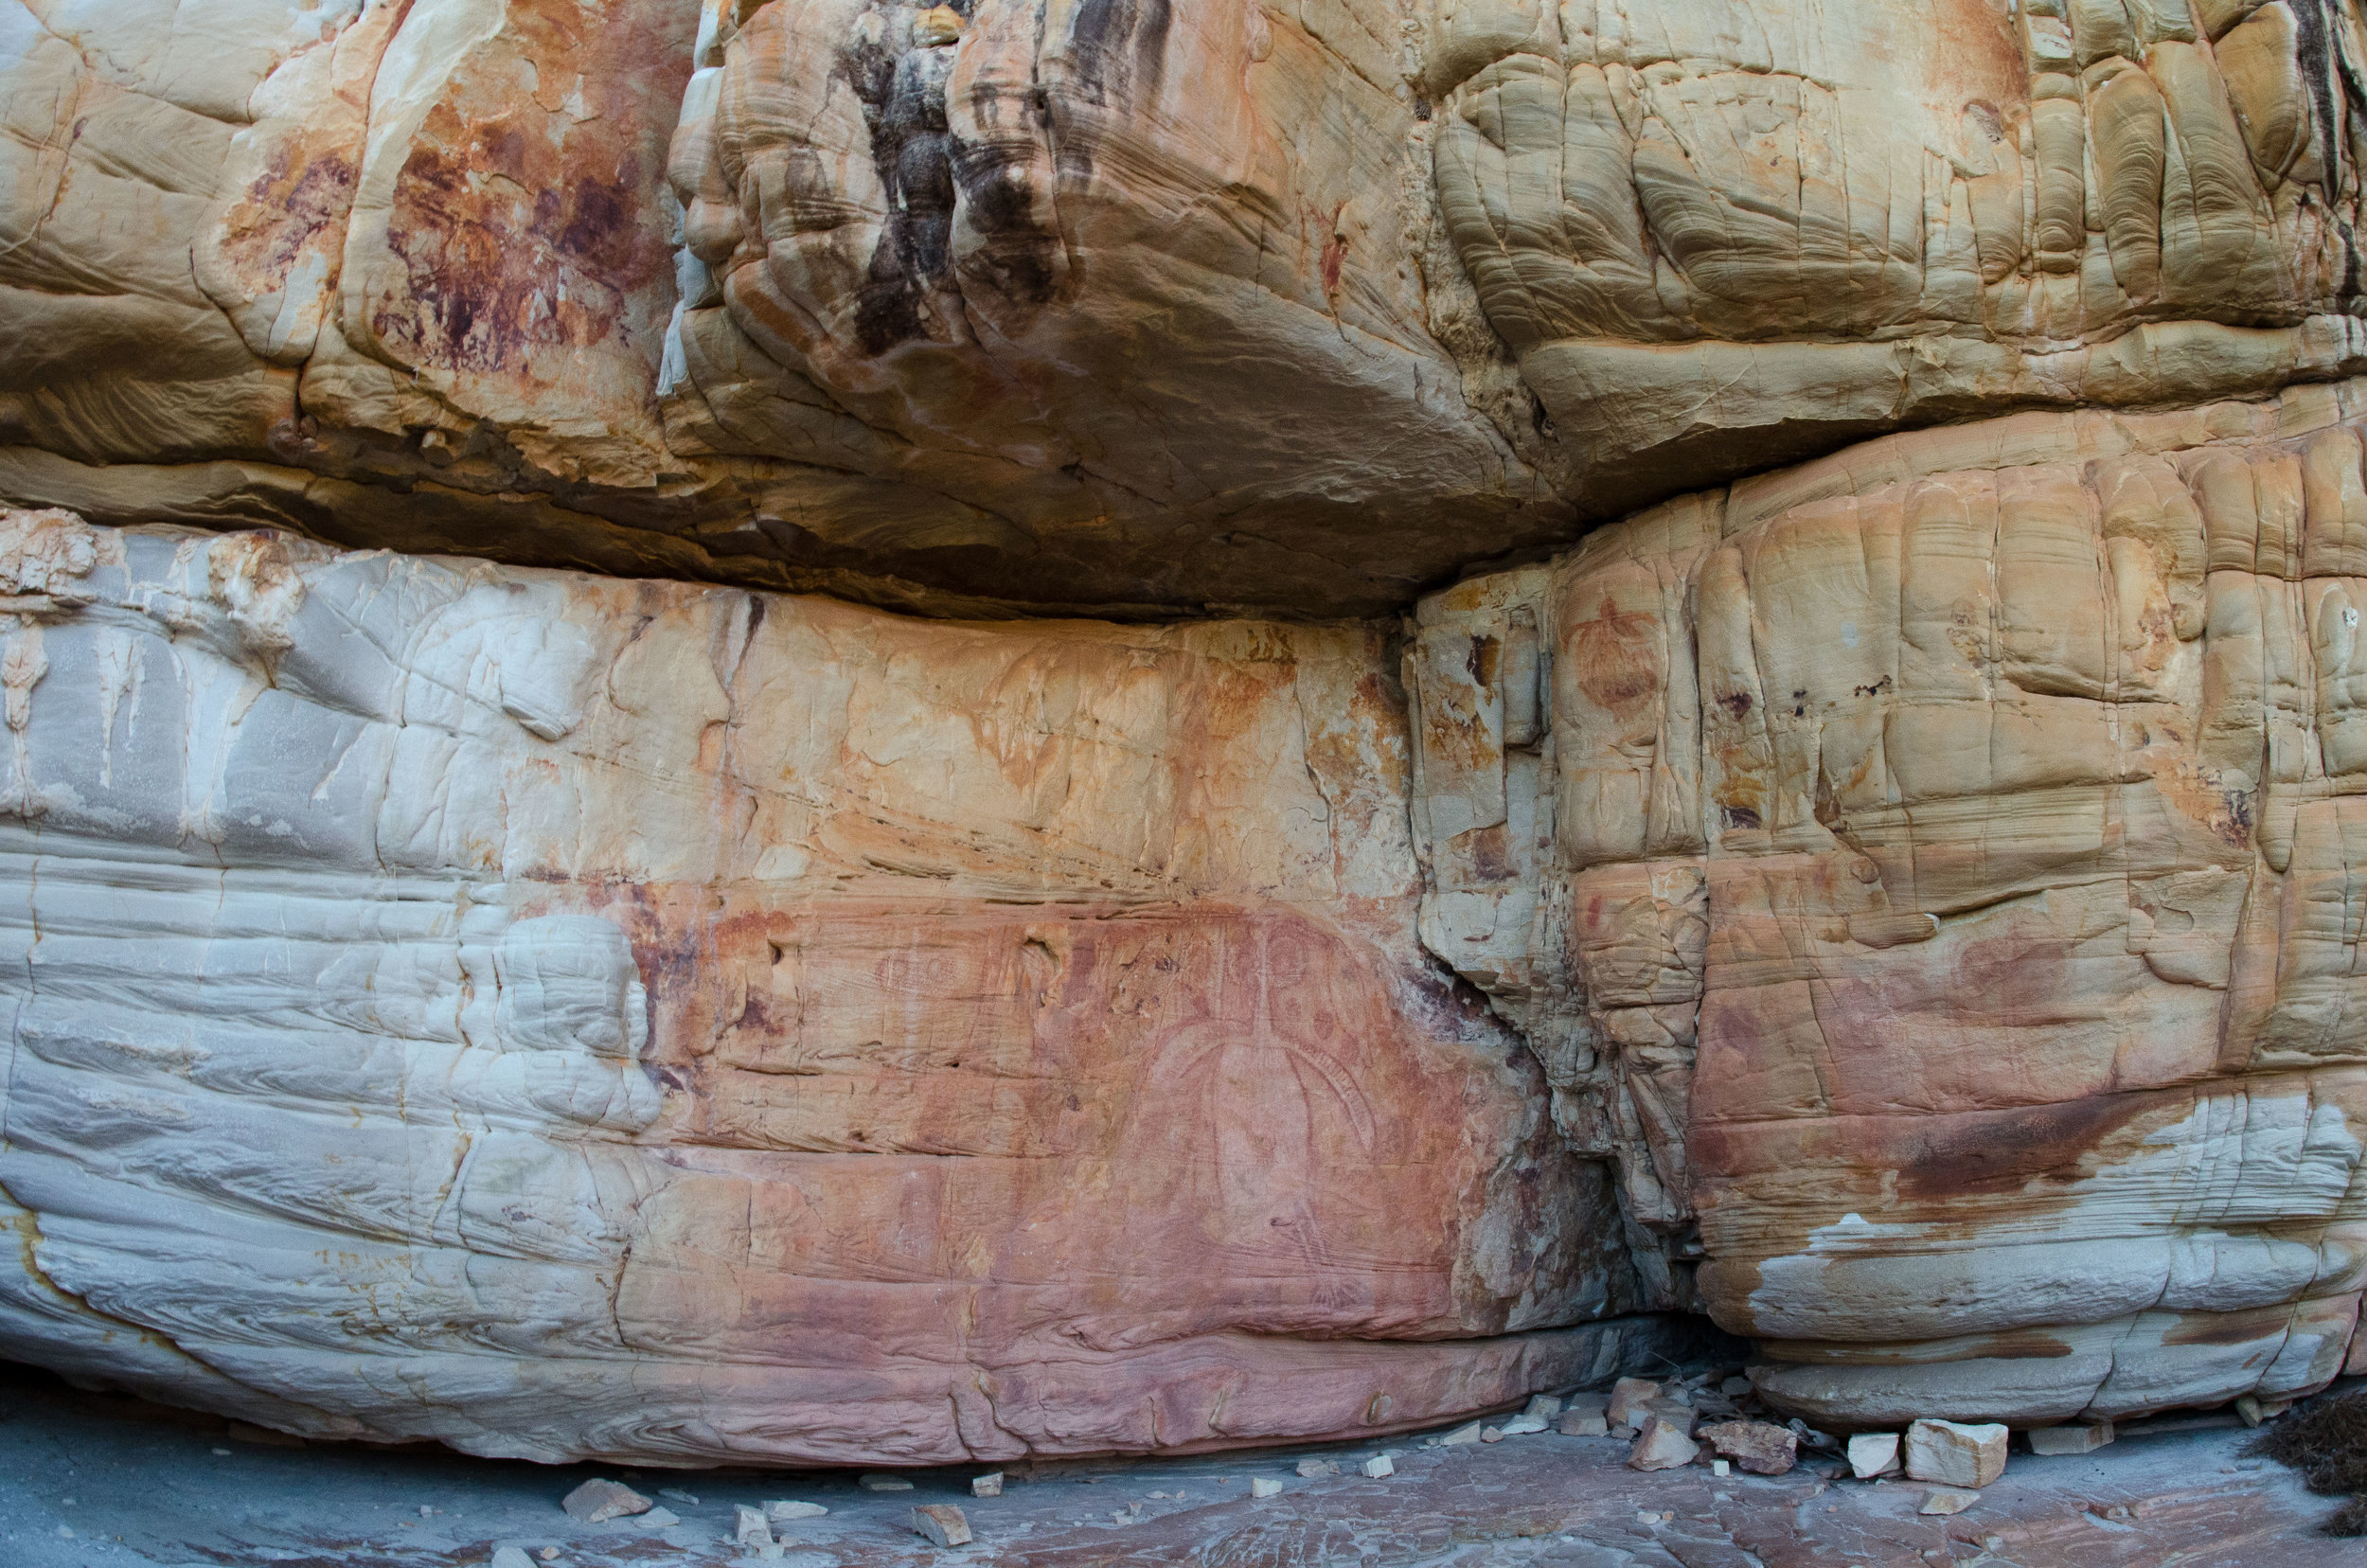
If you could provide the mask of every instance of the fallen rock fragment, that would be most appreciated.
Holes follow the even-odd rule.
[[[513,1546],[505,1546],[497,1549],[490,1559],[489,1568],[535,1568],[533,1560],[523,1549]]]
[[[970,1544],[974,1539],[962,1509],[958,1506],[948,1504],[916,1506],[912,1510],[910,1521],[912,1530],[938,1547]]]
[[[1478,1443],[1482,1438],[1486,1424],[1474,1420],[1447,1434],[1437,1439],[1438,1446],[1445,1447]]]
[[[1272,1497],[1279,1494],[1283,1489],[1282,1482],[1272,1478],[1254,1478],[1251,1483],[1251,1494],[1253,1498],[1260,1499]]]
[[[1539,1394],[1532,1397],[1523,1413],[1524,1417],[1533,1417],[1549,1423],[1560,1415],[1564,1406],[1563,1399],[1555,1396]]]
[[[1546,1432],[1549,1424],[1541,1416],[1523,1414],[1505,1422],[1497,1429],[1500,1438]]]
[[[1613,1426],[1641,1427],[1648,1402],[1661,1398],[1662,1390],[1658,1382],[1646,1380],[1624,1378],[1617,1381],[1608,1400],[1606,1414],[1608,1421]]]
[[[760,1546],[774,1544],[774,1539],[765,1510],[739,1504],[735,1508],[735,1541],[739,1544],[747,1546]]]
[[[1797,1435],[1787,1429],[1764,1422],[1739,1420],[1708,1424],[1700,1428],[1697,1435],[1710,1443],[1714,1450],[1748,1473],[1772,1476],[1788,1473],[1796,1462]]]
[[[774,1521],[785,1521],[826,1516],[829,1511],[827,1506],[803,1501],[775,1500],[765,1502],[762,1506],[767,1516]]]
[[[1688,1465],[1699,1455],[1700,1447],[1680,1425],[1670,1422],[1656,1413],[1645,1417],[1634,1447],[1627,1463],[1633,1469],[1649,1471],[1675,1469]]]
[[[585,1481],[562,1500],[561,1508],[572,1518],[583,1523],[601,1523],[612,1519],[646,1513],[654,1506],[651,1500],[616,1482],[602,1479]]]
[[[1953,1515],[1963,1512],[1980,1500],[1980,1495],[1977,1491],[1947,1487],[1933,1487],[1928,1490],[1924,1501],[1918,1511],[1922,1515]]]
[[[1997,1423],[1969,1424],[1932,1419],[1918,1419],[1910,1426],[1907,1437],[1906,1470],[1912,1479],[1951,1487],[1978,1488],[1995,1481],[2005,1468],[2008,1428]]]
[[[1389,1454],[1383,1453],[1366,1459],[1361,1468],[1363,1475],[1369,1478],[1385,1478],[1395,1474],[1393,1460]]]
[[[1001,1496],[1004,1484],[1004,1472],[996,1471],[973,1477],[970,1487],[973,1497],[983,1498]]]
[[[650,1531],[661,1530],[681,1523],[680,1518],[661,1504],[630,1520],[635,1527]]]
[[[914,1489],[913,1482],[899,1476],[882,1473],[866,1473],[859,1478],[858,1485],[863,1489],[874,1492],[905,1491]]]
[[[1608,1433],[1609,1425],[1606,1415],[1607,1398],[1601,1395],[1579,1394],[1570,1398],[1558,1418],[1557,1429],[1564,1435],[1601,1435]]]
[[[1847,1441],[1847,1456],[1853,1475],[1858,1479],[1870,1479],[1897,1472],[1901,1469],[1899,1456],[1900,1435],[1895,1433],[1865,1433],[1852,1435]]]
[[[2114,1431],[2111,1421],[2091,1422],[2030,1429],[2026,1434],[2033,1453],[2042,1455],[2069,1455],[2091,1452],[2114,1441]]]
[[[1296,1474],[1302,1478],[1312,1478],[1328,1475],[1337,1475],[1341,1473],[1338,1461],[1307,1458],[1297,1462]]]

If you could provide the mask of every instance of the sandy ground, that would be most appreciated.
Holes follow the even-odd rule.
[[[2334,1503],[2309,1495],[2287,1470],[2241,1453],[2247,1433],[2229,1426],[2132,1434],[2090,1456],[2043,1459],[2020,1452],[1970,1511],[1944,1519],[1916,1512],[1927,1488],[1913,1483],[1831,1483],[1803,1469],[1780,1479],[1715,1478],[1703,1468],[1645,1475],[1625,1469],[1626,1445],[1611,1439],[1527,1434],[1485,1447],[1422,1448],[1417,1438],[1390,1444],[1397,1475],[1368,1481],[1356,1468],[1376,1447],[1301,1448],[1170,1461],[1119,1460],[1018,1468],[999,1499],[970,1496],[970,1469],[909,1471],[912,1492],[867,1493],[850,1471],[662,1471],[475,1460],[430,1447],[297,1446],[213,1419],[73,1391],[37,1372],[0,1364],[0,1564],[8,1568],[463,1568],[512,1544],[567,1568],[759,1563],[729,1541],[734,1506],[788,1497],[828,1506],[827,1517],[780,1526],[789,1568],[1090,1568],[1187,1564],[1201,1568],[1842,1568],[2226,1565],[2270,1568],[2367,1563],[2367,1545],[2315,1533]],[[683,1523],[654,1533],[623,1522],[579,1526],[561,1511],[559,1498],[595,1473],[657,1495]],[[906,1525],[914,1502],[957,1502],[978,1537],[969,1548],[932,1549]],[[1340,1460],[1343,1475],[1300,1478],[1294,1468],[1302,1457]],[[1280,1496],[1250,1500],[1253,1477],[1280,1479]]]

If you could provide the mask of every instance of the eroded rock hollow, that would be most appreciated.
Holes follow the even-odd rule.
[[[0,1205],[20,1244],[0,1272],[0,1353],[286,1429],[547,1458],[907,1462],[1206,1447],[1401,1430],[1681,1354],[1699,1314],[1751,1341],[1762,1396],[1835,1429],[1929,1416],[2027,1425],[2305,1392],[2350,1365],[2367,1256],[2367,338],[2356,229],[2367,151],[2367,22],[2357,0],[1354,0],[1290,8],[1253,0],[190,0],[125,12],[0,0]]]

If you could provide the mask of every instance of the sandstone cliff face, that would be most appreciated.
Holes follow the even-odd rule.
[[[1892,429],[2035,405],[2192,403],[2367,369],[2355,315],[2359,99],[2367,61],[2355,6],[2276,0],[1794,5],[1770,0],[1496,0],[1179,8],[1152,0],[990,0],[932,8],[893,0],[445,0],[93,15],[41,0],[0,26],[8,125],[0,315],[25,347],[0,374],[0,495],[116,521],[284,524],[334,541],[841,594],[957,614],[1058,606],[1138,617],[1244,608],[1300,615],[1390,614],[1468,563],[1566,543],[1587,523]]]
[[[0,1274],[0,1348],[302,1431],[441,1438],[490,1453],[897,1460],[1164,1448],[1393,1429],[1607,1369],[1654,1332],[1628,1313],[1695,1307],[1760,1342],[1766,1393],[1828,1423],[2114,1415],[2321,1384],[2345,1358],[2365,1271],[2353,781],[2365,766],[2353,635],[2367,596],[2358,241],[2367,40],[2355,0],[1489,0],[1183,8],[1156,0],[307,0],[108,11],[20,0],[0,20],[0,929],[9,933],[0,1177],[22,1261]]]
[[[1760,1387],[1783,1403],[1846,1425],[1931,1414],[2034,1424],[2316,1389],[2341,1369],[2367,1274],[2367,1049],[2358,991],[2359,610],[2367,581],[2358,383],[2159,417],[2034,416],[1890,439],[1634,517],[1550,566],[1478,579],[1425,601],[1407,665],[1419,707],[1418,803],[1437,887],[1424,901],[1424,938],[1493,996],[1538,1045],[1573,1146],[1618,1159],[1627,1221],[1661,1302],[1691,1301],[1761,1345]]]
[[[1650,1325],[1575,1327],[1636,1305],[1606,1179],[1553,1134],[1529,1053],[1444,988],[1410,931],[1418,882],[1401,805],[1405,737],[1370,634],[1237,624],[1168,632],[926,625],[820,601],[329,551],[276,536],[96,530],[62,513],[7,514],[0,846],[9,882],[1,1189],[21,1246],[0,1276],[0,1346],[73,1371],[314,1434],[442,1439],[484,1453],[924,1462],[1378,1432],[1504,1401],[1641,1354]]]

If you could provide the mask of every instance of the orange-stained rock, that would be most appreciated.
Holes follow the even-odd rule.
[[[0,1191],[24,1256],[0,1274],[0,1348],[83,1377],[321,1435],[439,1438],[477,1452],[691,1463],[737,1457],[901,1463],[1222,1445],[1392,1431],[1611,1374],[1675,1343],[1637,1304],[1606,1174],[1553,1134],[1535,1061],[1506,1030],[1444,987],[1412,931],[1419,874],[1401,813],[1406,739],[1373,633],[1228,623],[1176,631],[920,624],[823,601],[324,549],[281,536],[97,529],[59,512],[0,514],[1,870],[9,1060]]]
[[[2314,1390],[2341,1368],[2367,1272],[2367,1027],[2354,955],[2360,745],[2355,600],[2367,601],[2359,383],[2184,413],[2121,417],[2037,415],[1888,439],[1641,514],[1550,565],[1474,579],[1425,601],[1407,664],[1417,704],[1417,821],[1434,874],[1423,935],[1527,1031],[1554,1085],[1556,1118],[1578,1149],[1616,1158],[1640,1263],[1663,1303],[1692,1303],[1760,1343],[1762,1396],[1847,1428],[1931,1417],[2035,1424]],[[1523,746],[1512,714],[1542,715]]]

